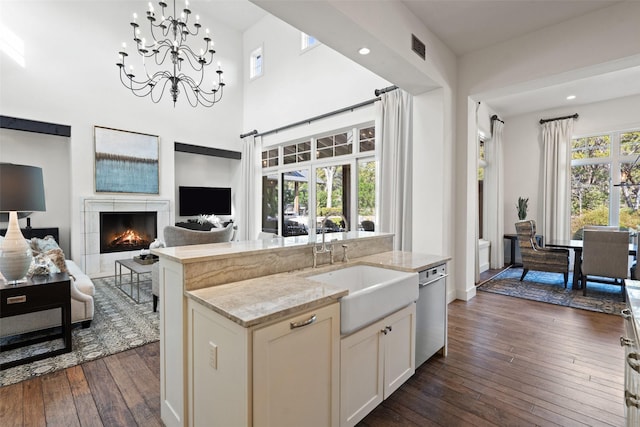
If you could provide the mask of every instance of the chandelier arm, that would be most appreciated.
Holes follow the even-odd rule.
[[[154,99],[154,93],[157,93],[157,91],[153,92],[153,88],[150,93],[151,94],[150,99],[151,97],[152,102],[157,103],[161,100],[163,96],[167,86],[170,82],[170,80],[169,79],[165,79],[163,84],[161,85],[161,89],[159,97],[156,99]],[[154,86],[154,90],[155,89],[161,84],[157,84],[159,85]]]

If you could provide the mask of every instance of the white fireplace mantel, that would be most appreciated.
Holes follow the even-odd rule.
[[[164,227],[171,224],[171,203],[169,199],[148,198],[150,199],[116,197],[104,198],[84,198],[81,205],[82,240],[81,257],[84,271],[91,277],[99,277],[115,274],[115,260],[134,257],[138,251],[108,253],[100,254],[100,212],[157,212],[157,233],[160,238]]]

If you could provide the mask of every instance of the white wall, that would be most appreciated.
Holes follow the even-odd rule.
[[[46,212],[35,212],[30,216],[32,228],[40,228],[59,227],[59,244],[65,253],[69,253],[70,244],[71,212],[71,202],[68,190],[71,184],[70,163],[70,147],[69,138],[7,129],[0,129],[0,161],[5,162],[35,166],[42,168],[44,184]],[[21,227],[26,227],[26,219],[19,220]],[[5,228],[9,225],[3,222],[0,227]]]
[[[183,217],[179,216],[179,208],[178,187],[184,186],[225,187],[230,187],[232,190],[232,215],[228,216],[222,215],[219,217],[224,220],[234,219],[236,215],[239,196],[243,191],[238,180],[240,166],[241,160],[230,159],[190,153],[176,152],[175,155],[175,195],[174,193],[176,221],[185,221],[191,217]]]
[[[529,198],[529,210],[528,219],[542,219],[541,193],[542,147],[540,118],[558,117],[578,113],[579,117],[574,123],[574,136],[583,136],[618,130],[640,129],[640,95],[636,95],[602,102],[537,112],[514,116],[505,119],[504,134],[504,169],[505,181],[504,185],[505,233],[515,233],[514,224],[517,220],[516,202],[520,196]]]
[[[322,44],[304,52],[300,53],[300,31],[272,15],[268,15],[244,33],[244,57],[247,62],[250,54],[256,47],[263,46],[264,64],[264,75],[253,80],[249,79],[248,66],[244,75],[245,86],[244,131],[255,129],[263,132],[364,101],[375,97],[373,90],[389,86],[389,82]],[[321,121],[325,131],[334,129],[331,119]],[[294,132],[305,134],[304,126]]]
[[[539,88],[565,81],[640,64],[640,28],[636,22],[640,12],[640,2],[626,1],[582,16],[460,57],[458,63],[457,108],[455,129],[456,135],[456,226],[457,232],[455,257],[460,263],[456,268],[459,297],[473,292],[475,251],[471,249],[476,243],[474,225],[477,212],[476,182],[472,177],[476,172],[476,135],[473,104],[493,96],[510,94],[527,89]],[[505,194],[505,204],[512,202],[513,194]],[[505,228],[511,221],[511,217],[505,216]],[[511,125],[507,122],[504,129]],[[459,107],[468,105],[467,109]]]
[[[123,87],[118,78],[117,54],[122,42],[132,46],[130,20],[134,10],[142,17],[146,7],[145,1],[58,1],[0,2],[0,24],[24,43],[24,68],[1,52],[0,75],[0,109],[4,115],[69,125],[73,128],[70,140],[71,202],[71,253],[74,258],[82,245],[80,231],[80,202],[82,197],[94,196],[93,159],[94,152],[93,129],[95,125],[156,135],[160,137],[160,198],[175,199],[174,170],[174,141],[238,151],[242,122],[243,93],[242,88],[242,37],[240,33],[215,20],[215,16],[194,6],[194,12],[201,15],[200,23],[210,26],[227,83],[223,100],[211,109],[191,107],[181,98],[174,108],[167,95],[160,103],[154,104],[147,98],[137,98]],[[34,160],[42,161],[41,153],[33,152]],[[57,191],[69,192],[68,186]]]

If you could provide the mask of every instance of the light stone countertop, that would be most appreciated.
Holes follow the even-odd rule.
[[[348,263],[337,262],[332,265],[323,266],[315,269],[310,268],[286,273],[282,273],[185,292],[187,297],[244,327],[250,327],[282,318],[288,317],[307,310],[327,305],[348,294],[347,289],[306,279],[305,276],[321,273],[354,265],[372,265],[404,271],[420,271],[442,264],[451,259],[451,257],[395,251],[390,251],[354,259]]]
[[[322,235],[308,236],[293,236],[284,238],[280,237],[271,239],[239,241],[211,244],[206,244],[152,249],[151,254],[159,255],[171,260],[186,264],[212,260],[219,258],[228,258],[238,256],[249,256],[253,253],[269,250],[274,251],[291,248],[301,247],[313,244],[315,236],[315,243],[321,243]],[[390,236],[390,233],[356,231],[332,233],[326,235],[327,242],[357,239],[377,238],[381,236]]]

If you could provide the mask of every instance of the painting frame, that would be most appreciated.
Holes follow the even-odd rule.
[[[155,135],[115,129],[96,125],[94,129],[94,187],[96,193],[123,193],[146,194],[159,194],[159,137]]]

